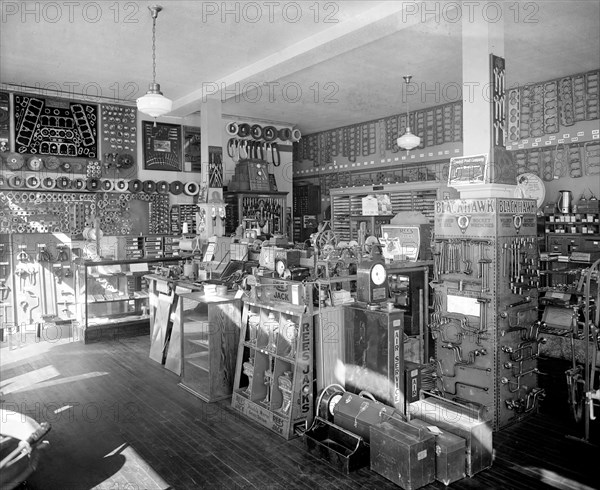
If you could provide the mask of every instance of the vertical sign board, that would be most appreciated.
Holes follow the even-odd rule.
[[[505,98],[505,59],[491,54],[490,65],[491,63],[491,89],[492,119],[491,123],[492,133],[492,148],[499,147],[505,147],[506,123]]]

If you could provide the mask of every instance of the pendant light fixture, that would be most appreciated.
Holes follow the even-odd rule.
[[[419,146],[421,142],[421,138],[411,132],[409,118],[408,90],[407,92],[407,98],[406,102],[407,108],[406,129],[404,134],[397,139],[396,143],[399,148],[404,149],[408,151],[415,148]],[[412,77],[410,74],[409,76],[404,76],[403,78],[407,87],[411,81]]]
[[[149,86],[148,92],[143,96],[137,99],[137,107],[139,111],[156,119],[158,117],[170,112],[172,108],[172,101],[164,96],[160,90],[160,85],[156,83],[156,21],[159,13],[162,9],[161,5],[148,6],[153,21],[152,34],[152,52],[153,74],[152,82]]]

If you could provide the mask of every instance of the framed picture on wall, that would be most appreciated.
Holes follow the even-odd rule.
[[[183,126],[183,154],[184,166],[183,170],[187,172],[201,172],[202,167],[201,162],[201,131],[199,127]]]
[[[143,121],[142,124],[144,147],[143,145],[144,161],[144,169],[151,170],[182,171],[182,128],[178,125],[160,123],[156,123],[149,121]]]

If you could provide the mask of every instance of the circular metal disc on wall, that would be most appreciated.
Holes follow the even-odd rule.
[[[55,179],[51,177],[47,177],[43,179],[41,183],[42,188],[47,189],[52,189],[55,187],[56,183]]]
[[[165,194],[169,192],[169,183],[165,181],[159,181],[156,185],[156,189],[158,193],[163,194]]]
[[[100,183],[99,179],[95,178],[89,178],[91,179],[87,179],[86,188],[90,191],[96,191],[100,188]]]
[[[277,137],[278,133],[275,127],[271,126],[268,126],[263,129],[263,137],[265,141],[270,142],[274,141]]]
[[[156,184],[154,181],[150,180],[146,180],[143,184],[143,191],[148,194],[150,194],[156,191]]]
[[[18,170],[22,168],[25,162],[24,157],[18,153],[11,152],[4,154],[3,159],[7,168],[11,170]]]
[[[22,187],[23,183],[23,179],[19,176],[17,175],[13,175],[8,179],[8,183],[9,187],[14,188],[18,188]]]
[[[170,184],[170,192],[175,195],[180,195],[183,191],[183,186],[182,182],[178,181],[175,181]]]
[[[25,181],[26,187],[31,189],[34,188],[39,188],[41,184],[41,182],[40,178],[34,175],[30,175],[32,176],[27,177]]]
[[[49,170],[54,170],[58,169],[61,165],[61,162],[59,158],[55,156],[50,156],[45,159],[44,164],[45,168]],[[66,161],[65,164],[67,163]]]
[[[129,182],[128,187],[129,191],[133,193],[137,193],[141,191],[143,187],[142,183],[139,179],[134,179]]]
[[[41,170],[44,166],[44,161],[41,157],[37,156],[33,156],[28,159],[27,164],[28,169],[33,171],[37,171]]]
[[[191,196],[197,195],[199,191],[199,187],[197,183],[193,182],[189,182],[185,184],[184,189],[185,194]]]

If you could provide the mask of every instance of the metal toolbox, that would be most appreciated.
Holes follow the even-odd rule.
[[[434,433],[435,441],[435,458],[436,464],[435,479],[446,486],[463,478],[466,476],[466,443],[465,439],[449,432],[445,431],[438,434]],[[415,426],[426,429],[432,425],[418,419],[412,419],[409,423]]]
[[[335,424],[361,437],[368,443],[370,438],[370,427],[380,423],[393,415],[396,411],[395,409],[377,401],[352,393],[346,392],[333,408],[333,419]]]
[[[376,426],[371,427],[370,446],[370,469],[390,480],[405,490],[413,490],[433,482],[435,478],[435,438],[426,430],[396,419],[391,419]]]
[[[305,446],[308,451],[315,456],[326,461],[340,472],[347,474],[369,465],[369,448],[363,438],[344,429],[335,425],[327,420],[317,417],[310,429],[305,432],[303,436]]]
[[[470,477],[492,465],[492,427],[490,421],[481,420],[476,410],[451,401],[431,397],[411,403],[409,413],[411,418],[418,418],[424,421],[465,439],[466,443],[466,474]]]

